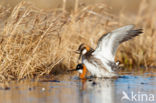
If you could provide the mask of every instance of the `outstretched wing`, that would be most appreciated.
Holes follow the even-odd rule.
[[[142,29],[133,30],[134,26],[135,25],[127,25],[129,26],[124,26],[104,35],[99,39],[98,44],[96,49],[93,53],[93,55],[98,56],[105,57],[103,58],[107,59],[111,61],[114,61],[115,56],[117,48],[118,48],[119,44],[123,42],[133,38],[133,37],[138,36],[141,32],[142,34]]]

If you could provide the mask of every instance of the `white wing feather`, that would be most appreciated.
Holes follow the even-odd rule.
[[[134,27],[134,25],[127,25],[129,26],[124,26],[115,30],[114,30],[111,32],[107,34],[102,36],[99,40],[97,47],[93,53],[93,54],[95,57],[99,57],[99,59],[101,58],[105,58],[105,60],[112,61],[114,62],[114,60],[117,48],[118,48],[119,44],[132,38],[133,37],[137,36],[138,34],[142,33],[141,29],[136,30],[132,30]]]

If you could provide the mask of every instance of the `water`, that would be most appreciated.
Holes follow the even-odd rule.
[[[85,80],[80,80],[75,76],[63,75],[59,77],[59,76],[53,80],[47,82],[43,81],[37,82],[23,81],[19,83],[17,82],[11,82],[10,85],[11,85],[10,89],[6,90],[0,90],[0,103],[156,103],[156,76],[151,76],[150,77],[148,73],[147,74],[141,75],[123,75],[118,78],[111,79],[97,78],[92,78]]]

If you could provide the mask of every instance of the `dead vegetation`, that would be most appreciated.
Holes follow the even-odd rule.
[[[34,7],[31,3],[23,1],[16,5],[13,10],[9,9],[0,9],[0,17],[6,17],[4,16],[6,12],[8,16],[5,24],[2,29],[0,35],[0,81],[21,79],[26,78],[30,78],[39,77],[47,74],[54,73],[63,72],[67,69],[74,68],[76,64],[77,59],[77,55],[72,50],[76,50],[80,43],[85,43],[90,45],[94,48],[96,47],[96,43],[99,37],[105,33],[110,31],[120,26],[128,24],[133,24],[137,25],[137,28],[144,28],[144,33],[140,36],[130,41],[123,44],[120,48],[117,54],[117,59],[127,66],[139,66],[144,65],[145,67],[152,66],[156,65],[156,44],[155,40],[156,36],[155,14],[153,12],[156,8],[151,7],[149,2],[147,0],[143,0],[139,8],[137,15],[125,15],[121,12],[118,16],[109,13],[109,9],[108,6],[102,3],[101,4],[87,5],[78,5],[78,2],[76,2],[74,11],[67,12],[64,3],[62,9],[55,9],[47,11],[40,9]]]

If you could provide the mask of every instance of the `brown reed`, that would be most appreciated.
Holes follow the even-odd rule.
[[[80,0],[76,0],[75,5],[75,10],[70,12],[66,10],[66,0],[64,0],[63,9],[42,10],[34,6],[29,2],[23,1],[16,5],[13,10],[9,9],[0,8],[0,11],[4,13],[0,15],[1,19],[7,13],[8,17],[6,20],[6,22],[1,31],[0,38],[0,81],[19,80],[25,78],[33,78],[40,77],[46,75],[53,74],[64,73],[66,69],[76,68],[75,67],[78,55],[76,55],[72,50],[76,50],[81,43],[85,43],[95,48],[98,38],[104,34],[120,26],[128,24],[134,24],[138,27],[135,28],[143,28],[144,33],[140,36],[121,45],[118,51],[116,59],[121,61],[125,66],[139,66],[143,65],[147,67],[156,65],[156,44],[155,40],[156,36],[156,27],[155,23],[156,19],[155,16],[156,16],[153,12],[156,8],[150,7],[151,4],[145,0],[141,2],[137,15],[124,15],[122,12],[117,16],[109,12],[109,9],[106,4],[100,3],[102,4],[83,5],[79,5],[78,2]]]

